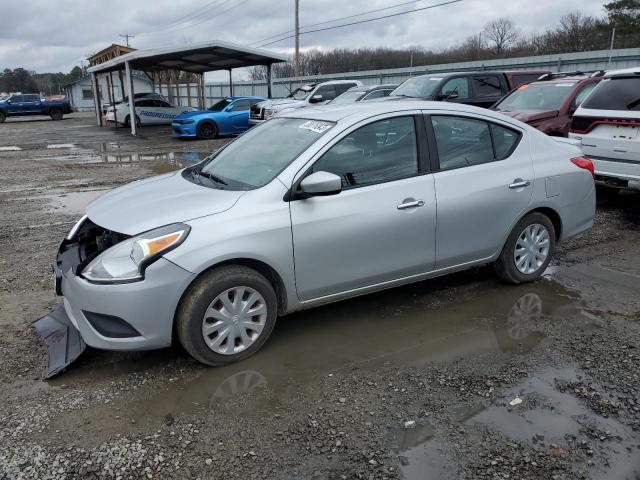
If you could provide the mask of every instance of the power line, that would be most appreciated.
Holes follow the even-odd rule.
[[[151,35],[161,33],[165,33],[174,31],[189,27],[193,27],[200,24],[211,20],[247,2],[249,0],[244,0],[237,3],[222,11],[216,11],[214,15],[201,18],[207,9],[209,11],[214,8],[218,8],[230,2],[232,0],[221,0],[216,0],[208,5],[205,10],[199,11],[196,18],[189,19],[185,21],[176,23],[176,25],[165,28],[140,33],[139,35]],[[184,25],[180,25],[181,22]]]
[[[336,29],[370,22],[382,19],[394,17],[417,12],[461,2],[462,0],[451,0],[445,2],[416,9],[387,15],[359,21],[351,22],[335,26],[305,31],[306,32],[300,32],[300,35]],[[274,44],[293,37],[295,35],[289,35],[270,42],[258,45],[258,48]]]
[[[326,24],[370,14],[403,6],[409,4],[414,4],[418,1],[424,1],[422,0],[412,0],[397,4],[364,12],[334,19],[315,23],[306,25],[299,28],[307,28]],[[258,44],[271,39],[285,35],[293,33],[290,29],[289,31],[279,33],[262,39],[251,43],[250,45]]]

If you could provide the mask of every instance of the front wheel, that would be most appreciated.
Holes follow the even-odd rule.
[[[192,285],[185,294],[177,310],[176,327],[179,340],[187,352],[199,362],[213,366],[223,365],[245,359],[257,352],[265,343],[273,330],[277,314],[277,297],[273,287],[267,279],[255,270],[242,266],[224,266],[213,270],[205,274]]]
[[[516,284],[533,281],[539,277],[547,267],[553,255],[555,248],[555,229],[549,218],[540,212],[534,212],[527,215],[516,224],[508,238],[498,259],[495,264],[495,270],[499,277],[508,282]]]
[[[218,134],[218,130],[216,124],[210,121],[202,121],[197,127],[196,132],[196,136],[200,139],[211,139],[216,138]]]
[[[127,115],[124,120],[124,125],[129,128],[131,127],[130,119],[130,115]],[[140,127],[141,125],[141,123],[139,118],[136,114],[135,120],[136,118],[136,127]]]

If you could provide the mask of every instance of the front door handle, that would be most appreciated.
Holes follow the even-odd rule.
[[[523,180],[519,178],[513,181],[509,186],[510,189],[514,189],[523,188],[529,186],[531,182],[528,180]]]
[[[403,203],[399,204],[397,207],[398,210],[402,210],[407,209],[420,207],[424,206],[425,202],[422,200],[415,200],[410,198],[408,199],[403,200]]]

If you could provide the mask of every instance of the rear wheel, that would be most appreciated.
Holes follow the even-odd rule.
[[[185,294],[178,308],[176,319],[176,327],[179,340],[188,353],[201,363],[213,366],[223,365],[245,359],[257,352],[265,343],[273,330],[277,314],[277,298],[273,287],[266,278],[251,268],[240,266],[224,266],[213,270],[205,274],[192,285]]]
[[[197,126],[196,133],[197,138],[202,139],[211,139],[216,138],[218,134],[218,130],[217,126],[214,122],[210,121],[203,121]]]
[[[63,114],[62,110],[56,108],[49,110],[49,114],[52,119],[52,120],[57,121],[62,120],[63,116]]]
[[[499,277],[508,282],[516,284],[533,281],[541,275],[547,267],[553,255],[555,248],[555,229],[549,218],[541,213],[534,212],[527,215],[516,224],[508,238],[506,243],[495,265],[495,270]]]
[[[6,119],[6,114],[4,112],[0,111],[0,123],[4,123]]]

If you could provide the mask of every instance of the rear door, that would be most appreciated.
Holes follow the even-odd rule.
[[[485,75],[475,75],[471,78],[472,90],[472,100],[468,103],[481,107],[488,108],[498,101],[507,92],[503,88],[503,80],[498,74],[487,74]]]
[[[313,172],[326,171],[342,177],[343,191],[336,195],[315,197],[290,201],[290,206],[295,262],[296,286],[300,299],[304,301],[379,284],[427,272],[433,268],[435,253],[435,198],[433,178],[428,173],[428,154],[422,116],[403,112],[378,118],[353,127],[325,149],[301,177]]]
[[[436,268],[441,269],[487,259],[500,250],[513,225],[527,209],[531,200],[534,175],[528,139],[524,131],[491,122],[480,116],[466,115],[433,114],[426,116],[428,131],[438,159],[432,165],[437,201],[437,237]]]
[[[23,94],[23,112],[31,114],[41,114],[42,112],[40,95],[36,94]]]

